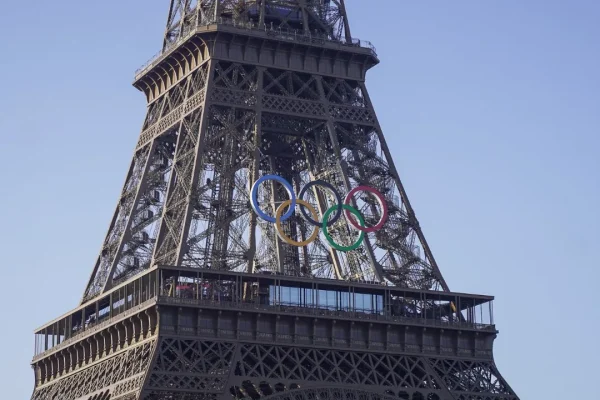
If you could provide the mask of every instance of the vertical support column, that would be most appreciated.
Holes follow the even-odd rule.
[[[81,368],[84,364],[83,363],[84,359],[83,350],[81,344],[82,343],[77,343],[72,347],[74,347],[76,355],[76,364],[77,368]]]
[[[62,327],[61,326],[62,335],[62,341],[60,342],[63,342],[68,339],[68,335],[67,337],[68,331],[68,325],[69,317],[65,318],[61,321]]]
[[[178,307],[177,312],[176,322],[176,326],[175,328],[177,333],[182,333],[180,332],[181,326],[181,322],[182,318],[183,308],[182,307]]]
[[[47,369],[46,362],[47,361],[43,360],[38,363],[40,370],[40,384],[43,384],[47,382]]]
[[[147,280],[149,286],[150,279],[152,275],[151,274],[146,276],[139,279],[138,282],[138,294],[139,292],[138,300],[138,304],[142,304],[145,300],[144,295],[145,292],[147,296],[147,293],[145,290],[146,288],[144,284],[144,280]]]
[[[202,164],[202,160],[205,147],[204,142],[209,121],[208,117],[211,111],[210,99],[214,80],[214,60],[209,60],[205,85],[205,92],[200,115],[197,114],[199,111],[181,119],[179,126],[180,131],[173,163],[173,168],[169,182],[157,241],[154,251],[154,263],[159,263],[171,265],[180,265],[187,250],[187,242],[193,209],[193,198]],[[194,121],[186,125],[186,121],[194,118],[199,118],[198,127]],[[191,144],[194,146],[192,151],[186,147]]]
[[[65,358],[64,351],[59,351],[61,352],[57,353],[58,368],[58,372],[57,377],[60,377],[64,375],[65,373]]]
[[[109,338],[108,329],[110,328],[107,328],[100,332],[100,337],[99,339],[102,343],[101,347],[101,351],[99,353],[101,357],[104,357],[108,355],[110,343]]]
[[[114,315],[113,310],[114,312],[113,301],[113,293],[111,292],[109,296],[109,318],[111,318],[112,319]]]
[[[69,315],[67,319],[66,326],[65,339],[69,339],[72,335],[73,329],[72,320],[73,314]]]
[[[157,310],[152,310],[155,312],[148,312],[149,317],[150,321],[150,325],[151,333],[152,335],[156,334],[158,326],[158,321]]]
[[[260,159],[261,155],[260,150],[262,134],[262,112],[264,77],[264,68],[258,67],[258,82],[257,99],[255,107],[255,131],[253,141],[254,149],[252,170],[250,172],[251,175],[249,185],[250,185],[249,190],[259,178]],[[255,269],[254,259],[256,254],[257,240],[257,223],[258,221],[256,213],[252,212],[250,215],[250,228],[247,272],[252,273],[256,272]],[[265,1],[262,1],[261,6],[261,17],[264,22],[264,5]]]
[[[213,268],[222,269],[227,269],[226,261],[232,220],[229,220],[232,210],[235,187],[235,175],[236,171],[231,167],[235,164],[235,158],[237,150],[237,145],[241,144],[236,134],[237,125],[233,123],[225,129],[230,130],[227,135],[228,137],[222,148],[221,156],[218,164],[215,164],[215,179],[217,183],[218,189],[217,195],[215,199],[218,203],[218,207],[215,208],[215,215],[213,220],[209,220],[209,225],[212,222],[213,234],[212,250],[211,253],[213,258],[212,262]],[[238,110],[234,105],[229,111],[234,115]]]
[[[52,374],[51,363],[49,359],[45,359],[44,362],[44,366],[45,372],[44,377],[45,375],[44,381],[45,383],[50,381],[52,378]]]
[[[48,357],[49,369],[49,380],[54,380],[55,378],[56,370],[53,356],[49,356],[51,357]]]
[[[126,286],[123,286],[124,297],[123,312],[127,311],[129,309],[128,304],[128,300],[129,294],[128,285],[124,285]]]
[[[386,350],[390,350],[391,349],[390,342],[390,333],[391,325],[389,324],[387,324],[385,328],[385,348]]]
[[[102,358],[103,357],[104,349],[104,342],[103,331],[101,331],[96,334],[93,337],[95,347],[94,354],[94,359],[97,360]]]
[[[39,363],[35,364],[35,370],[34,368],[35,374],[35,385],[36,387],[40,385],[42,382],[42,371],[41,364],[38,362]]]
[[[141,340],[145,340],[149,335],[149,321],[146,314],[142,313],[138,315],[140,320],[141,334]]]
[[[184,23],[185,23],[191,0],[171,0],[171,4],[167,23],[167,27],[165,33],[165,37],[163,43],[163,50],[166,49],[170,39],[171,41],[175,41],[182,37],[184,30]],[[170,38],[172,31],[176,29],[176,26],[179,31],[176,38]],[[179,15],[179,19],[176,19],[177,15]]]
[[[177,11],[177,4],[182,0],[171,0],[171,3],[168,16],[164,39],[163,44],[163,50],[166,49],[168,42],[168,37],[173,20]]]
[[[302,253],[302,257],[304,261],[306,269],[305,273],[312,271],[308,262],[309,258],[309,251],[307,247],[308,246],[304,246],[299,249]],[[301,179],[299,172],[294,174],[294,179],[292,179],[292,184],[294,188],[295,193],[300,193],[301,189],[300,185]],[[300,258],[298,258],[298,263],[294,265],[296,274],[299,277],[302,273],[302,266],[300,263]],[[307,233],[300,231],[300,241],[305,241],[307,238]]]
[[[90,362],[92,362],[96,361],[97,357],[97,351],[98,349],[96,335],[90,336],[87,340],[89,344],[90,352]]]
[[[276,249],[276,256],[278,265],[278,269],[281,274],[285,274],[285,267],[283,259],[286,253],[281,240],[277,234],[274,234],[274,237]],[[274,211],[277,209],[277,204],[281,202],[281,200],[278,194],[277,187],[275,182],[270,182],[271,188],[271,203]],[[269,158],[270,160],[271,170],[276,170],[273,158],[271,155]]]
[[[130,345],[136,343],[139,336],[139,332],[140,330],[138,326],[137,319],[138,321],[137,315],[133,315],[135,316],[131,316],[128,320],[129,325],[131,326],[129,339],[128,342]]]
[[[330,330],[330,337],[329,342],[330,346],[334,347],[336,344],[335,332],[335,328],[337,324],[337,320],[333,320],[331,321]]]
[[[349,180],[349,176],[346,164],[341,153],[339,143],[332,116],[328,115],[326,126],[329,132],[331,141],[336,157],[338,161],[339,167],[342,172],[344,183],[346,190],[351,191],[351,184]],[[383,271],[381,266],[377,261],[371,244],[369,239],[365,234],[364,245],[375,277],[379,282],[383,281]],[[321,101],[327,111],[329,108],[329,101],[327,100],[323,86],[322,78],[319,77],[316,81]]]
[[[64,356],[63,351],[58,351],[60,352],[56,353],[57,367],[57,372],[56,376],[57,378],[63,375],[64,371],[65,364],[64,361]]]
[[[161,295],[162,295],[161,290],[163,283],[162,274],[162,270],[158,269],[156,271],[155,281],[154,296],[157,297]]]
[[[336,279],[342,279],[342,265],[337,251],[330,246],[329,251],[333,261],[334,270]],[[319,213],[323,216],[327,209],[327,202],[319,192],[316,186],[313,188],[313,192],[317,201],[317,205]],[[311,172],[311,177],[316,180],[316,171],[314,159],[313,155],[309,152],[305,140],[303,140],[303,144],[305,151],[308,166]]]
[[[339,0],[339,9],[343,19],[345,36],[346,39],[346,43],[351,44],[352,42],[352,38],[349,24],[349,20],[347,14],[344,0]]]
[[[214,20],[215,21],[218,23],[220,14],[221,16],[221,6],[222,8],[221,1],[219,0],[215,0]]]
[[[116,326],[112,326],[107,329],[109,337],[108,336],[109,343],[108,350],[107,348],[107,353],[111,354],[117,351],[118,347],[118,335]]]
[[[121,350],[125,348],[126,340],[126,328],[124,327],[123,320],[115,325],[117,332],[117,336],[118,340],[117,343],[117,347],[120,351]]]
[[[308,12],[305,0],[298,0],[298,3],[301,9],[303,20],[303,30],[305,35],[309,34],[310,33],[309,26]]]
[[[265,6],[266,0],[262,0],[260,3],[259,25],[260,28],[263,28],[265,23],[265,11],[266,13]]]
[[[70,370],[73,371],[76,369],[77,369],[78,361],[77,351],[76,346],[72,346],[69,348],[70,366]]]
[[[84,349],[85,355],[85,364],[87,365],[92,363],[92,349],[90,339],[89,337],[81,342]]]
[[[199,309],[197,310],[196,323],[197,321],[196,328],[196,333],[197,335],[201,335],[203,327],[202,324],[203,309]]]
[[[235,336],[238,341],[240,338],[240,332],[242,313],[238,311],[236,319],[236,323]]]
[[[299,317],[295,317],[294,319],[293,328],[293,343],[297,343],[298,341],[297,336],[298,338],[298,327]]]
[[[218,338],[221,334],[221,328],[222,310],[220,310],[217,312],[216,331],[216,335]]]

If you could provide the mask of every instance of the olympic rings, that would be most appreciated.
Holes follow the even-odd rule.
[[[265,175],[257,180],[251,188],[251,206],[254,211],[261,219],[275,224],[277,233],[280,239],[293,246],[300,247],[307,246],[318,238],[319,228],[322,228],[324,235],[331,247],[339,251],[348,252],[356,249],[364,242],[365,234],[381,229],[387,220],[388,214],[387,204],[382,194],[374,188],[367,186],[360,186],[353,189],[347,194],[343,202],[341,197],[333,185],[322,180],[313,181],[304,186],[297,197],[294,192],[291,184],[282,177],[275,175]],[[269,180],[278,182],[284,186],[290,198],[279,205],[276,210],[274,217],[267,215],[260,207],[258,203],[258,189],[261,184]],[[351,205],[354,195],[360,191],[369,192],[376,197],[382,211],[380,219],[375,226],[367,227],[364,218],[358,210]],[[300,205],[303,218],[315,228],[309,238],[300,242],[293,240],[284,233],[282,223],[293,216],[296,205]],[[322,222],[318,222],[318,213],[312,205],[302,198],[312,186],[320,186],[332,192],[337,204],[332,206],[324,213]],[[350,225],[361,233],[358,238],[351,246],[343,246],[335,243],[328,230],[338,219],[344,214]],[[283,213],[286,207],[288,207],[287,213]],[[333,217],[328,219],[334,213]]]
[[[293,188],[289,182],[283,178],[279,176],[275,175],[265,175],[257,180],[253,186],[251,192],[251,205],[256,214],[263,219],[269,222],[274,223],[276,222],[275,218],[268,215],[263,212],[260,208],[258,202],[258,189],[261,184],[266,181],[271,180],[276,181],[283,185],[288,193],[291,199],[291,205],[287,213],[282,216],[280,221],[285,221],[293,215],[296,204],[296,197]]]

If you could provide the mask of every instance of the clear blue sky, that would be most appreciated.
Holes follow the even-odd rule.
[[[600,319],[597,302],[598,272],[600,180],[600,2],[592,0],[479,0],[475,1],[347,0],[353,36],[373,41],[383,63],[369,73],[367,83],[396,162],[422,226],[452,290],[496,295],[495,314],[500,333],[495,345],[495,357],[504,376],[523,399],[597,398]],[[113,0],[89,2],[63,0],[59,1],[6,1],[0,12],[0,149],[2,190],[1,209],[2,327],[0,331],[0,383],[3,399],[27,399],[32,389],[33,375],[28,365],[33,352],[33,329],[77,305],[107,229],[144,116],[144,97],[131,86],[134,71],[160,48],[169,1]]]

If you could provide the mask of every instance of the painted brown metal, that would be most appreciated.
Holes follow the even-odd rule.
[[[316,399],[518,399],[493,364],[492,344],[497,333],[491,319],[491,297],[450,293],[401,183],[365,85],[366,72],[380,61],[372,44],[352,38],[343,0],[172,0],[162,51],[136,73],[134,84],[148,99],[148,111],[118,204],[79,308],[36,330],[36,355],[32,363],[36,374],[35,400],[214,399]],[[298,189],[314,179],[324,179],[342,192],[366,183],[383,193],[391,216],[382,230],[367,235],[360,249],[346,253],[333,250],[321,239],[301,249],[282,244],[272,226],[256,218],[250,207],[249,189],[261,175],[278,173]],[[322,290],[341,300],[333,307],[320,301],[281,301],[282,290],[318,297]],[[285,194],[275,185],[264,185],[259,193],[264,210],[272,213]],[[287,236],[301,241],[313,229],[298,217],[284,223]],[[370,222],[379,220],[378,210],[367,195],[356,205]],[[312,201],[321,214],[334,200],[325,192],[314,192]],[[354,231],[342,226],[334,228],[337,241],[352,241]],[[362,309],[352,302],[381,298],[381,308]],[[490,321],[483,323],[475,313],[489,307]]]

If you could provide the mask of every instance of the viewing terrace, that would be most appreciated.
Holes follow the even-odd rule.
[[[393,324],[486,332],[495,332],[493,317],[493,297],[459,293],[415,290],[372,283],[331,280],[284,276],[269,273],[254,274],[175,267],[160,267],[152,270],[132,281],[115,288],[103,297],[87,303],[35,331],[36,341],[35,360],[57,351],[108,326],[156,304],[184,306],[196,306],[208,309],[225,309],[261,313],[282,313],[300,316],[385,322]]]

